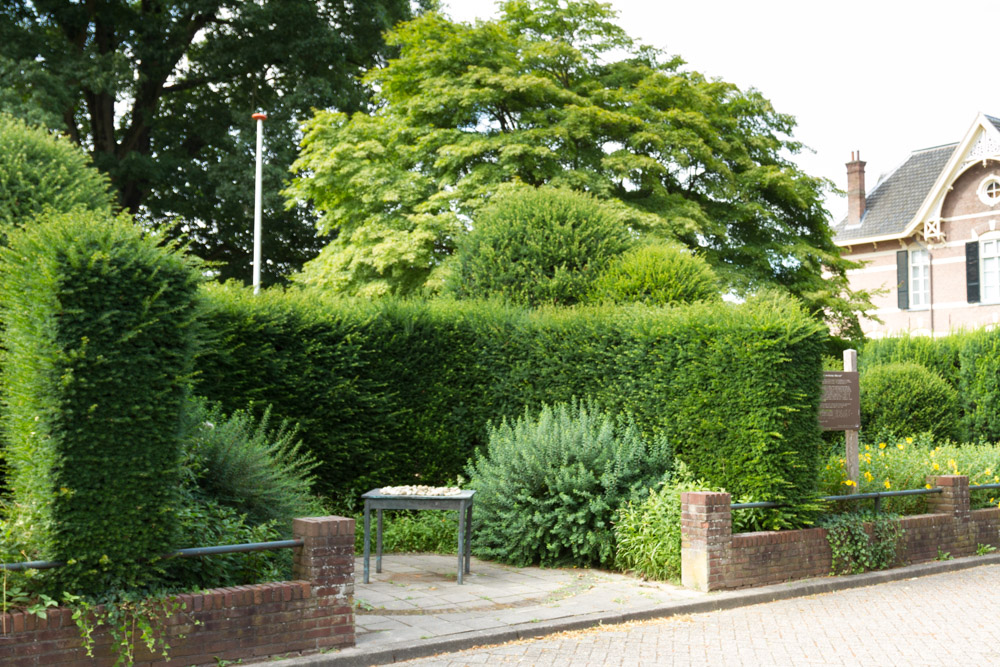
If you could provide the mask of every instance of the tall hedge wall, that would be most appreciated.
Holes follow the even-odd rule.
[[[938,373],[958,392],[960,416],[959,441],[1000,441],[1000,330],[981,330],[959,331],[942,338],[907,336],[869,341],[859,352],[859,366],[861,371],[883,364],[909,361],[918,363]]]
[[[24,541],[30,557],[66,561],[68,566],[51,571],[52,590],[98,593],[117,585],[144,585],[151,571],[145,561],[174,548],[175,496],[180,466],[179,433],[184,388],[191,371],[194,350],[198,275],[181,255],[157,245],[126,218],[78,211],[14,232],[0,262],[0,318],[2,322],[3,392],[10,488],[14,498],[7,517],[24,531],[15,537]]]
[[[740,305],[700,305],[666,310],[639,306],[530,311],[488,302],[380,302],[324,301],[312,293],[262,294],[255,298],[243,290],[220,288],[210,290],[207,327],[214,337],[199,363],[198,392],[231,408],[272,404],[275,415],[299,422],[306,445],[324,462],[319,472],[322,490],[340,503],[381,484],[452,481],[486,436],[486,424],[545,404],[589,396],[608,408],[631,411],[644,431],[665,433],[696,473],[743,496],[796,498],[814,488],[819,439],[817,417],[824,331],[787,300],[767,300]]]

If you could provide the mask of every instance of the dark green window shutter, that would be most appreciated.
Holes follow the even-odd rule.
[[[908,309],[909,304],[908,295],[908,284],[909,274],[908,251],[902,250],[897,252],[897,272],[898,294],[898,305],[899,309],[904,310]]]
[[[966,242],[966,270],[967,292],[967,301],[970,303],[980,303],[979,255],[979,245],[978,241]]]

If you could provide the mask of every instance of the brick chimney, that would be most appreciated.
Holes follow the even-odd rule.
[[[853,226],[859,225],[864,214],[866,206],[865,183],[865,167],[866,163],[860,160],[860,151],[851,153],[851,161],[846,164],[848,177],[847,193],[848,197],[848,209],[847,226]]]

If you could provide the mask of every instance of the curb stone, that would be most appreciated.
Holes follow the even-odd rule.
[[[719,611],[788,599],[823,594],[990,565],[1000,565],[1000,552],[943,561],[936,561],[886,570],[853,575],[810,579],[741,590],[711,593],[707,599],[667,604],[639,611],[603,612],[507,626],[503,628],[465,632],[414,643],[410,641],[361,648],[353,647],[330,653],[296,657],[276,661],[272,658],[267,664],[279,667],[365,667],[389,664],[445,653],[451,653],[473,648],[606,625]]]

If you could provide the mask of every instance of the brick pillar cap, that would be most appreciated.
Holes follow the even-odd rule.
[[[730,501],[730,494],[723,492],[694,491],[696,492],[681,492],[681,502],[692,505],[709,505],[728,504]]]

